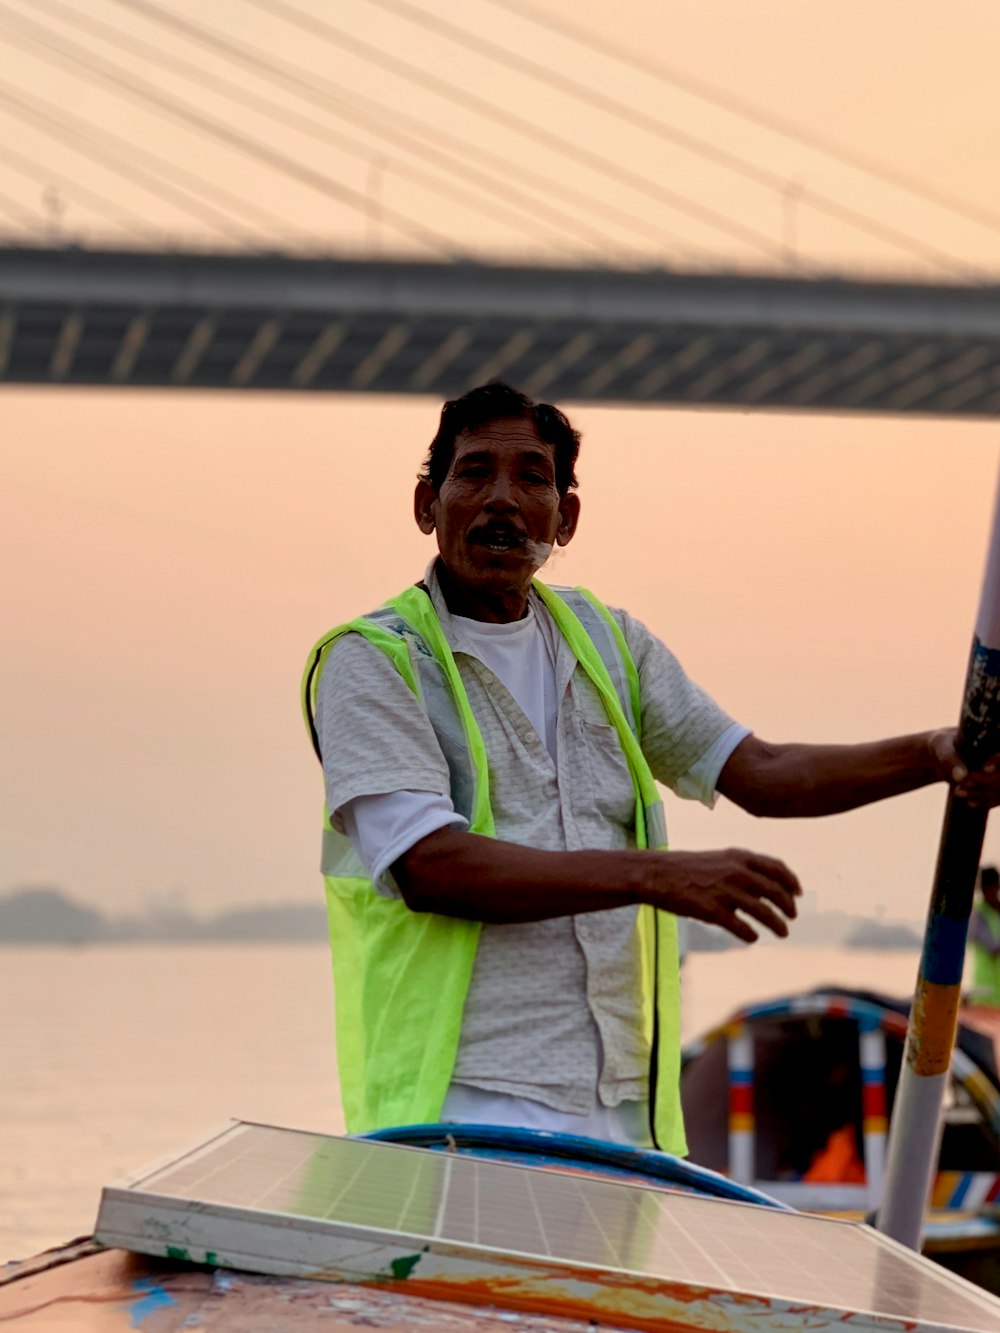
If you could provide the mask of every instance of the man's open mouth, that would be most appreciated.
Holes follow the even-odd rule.
[[[522,548],[526,542],[526,534],[519,530],[511,527],[490,526],[475,531],[470,534],[470,542],[484,547],[488,550],[498,553],[503,553]]]

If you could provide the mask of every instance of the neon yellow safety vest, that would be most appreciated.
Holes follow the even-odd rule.
[[[464,1006],[472,975],[481,924],[437,914],[413,912],[401,901],[377,894],[347,838],[334,830],[324,810],[323,868],[334,970],[339,1078],[347,1128],[351,1133],[438,1120],[457,1057]],[[319,750],[314,718],[316,694],[328,652],[342,634],[359,633],[384,652],[425,708],[449,766],[452,802],[474,833],[495,837],[487,753],[452,652],[428,593],[413,586],[374,612],[333,629],[313,647],[302,681],[303,712],[318,754]],[[640,746],[640,698],[638,672],[620,628],[606,607],[585,589],[552,589],[536,581],[533,586],[600,696],[627,759],[636,796],[635,829],[637,847],[666,850],[666,831],[661,798]],[[676,918],[641,906],[638,918],[643,977],[643,1027],[652,1051],[650,1086],[654,1137],[659,1147],[679,1155],[686,1152],[679,1093],[680,1057],[679,984]]]
[[[981,918],[995,946],[992,950],[973,938],[970,945],[973,957],[973,984],[968,998],[975,1003],[1000,1007],[1000,914],[986,900],[978,899],[972,912]]]

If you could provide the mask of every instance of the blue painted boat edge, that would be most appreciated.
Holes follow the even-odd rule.
[[[357,1136],[362,1138],[436,1150],[458,1149],[487,1157],[509,1152],[539,1159],[537,1165],[571,1165],[584,1169],[608,1168],[688,1190],[698,1195],[788,1211],[796,1210],[759,1190],[738,1184],[719,1173],[659,1151],[627,1146],[581,1136],[540,1130],[473,1124],[427,1124],[393,1127]]]

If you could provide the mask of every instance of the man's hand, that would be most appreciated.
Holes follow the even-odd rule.
[[[953,786],[955,796],[966,801],[972,808],[991,808],[1000,804],[1000,755],[994,756],[986,761],[981,770],[970,772],[959,754],[956,746],[957,732],[953,727],[930,733],[928,739],[929,747],[941,779],[949,782]]]
[[[727,849],[707,852],[670,852],[658,855],[651,869],[652,890],[643,900],[680,916],[692,918],[722,927],[748,944],[758,939],[758,933],[743,917],[750,917],[778,936],[785,937],[789,934],[788,920],[797,916],[795,898],[801,894],[801,887],[795,875],[779,860],[742,849]]]

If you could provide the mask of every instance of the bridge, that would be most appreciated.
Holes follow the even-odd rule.
[[[452,396],[491,378],[504,378],[534,395],[565,401],[989,417],[1000,415],[1000,288],[644,269],[518,266],[485,263],[25,247],[0,249],[0,381],[18,383]]]

